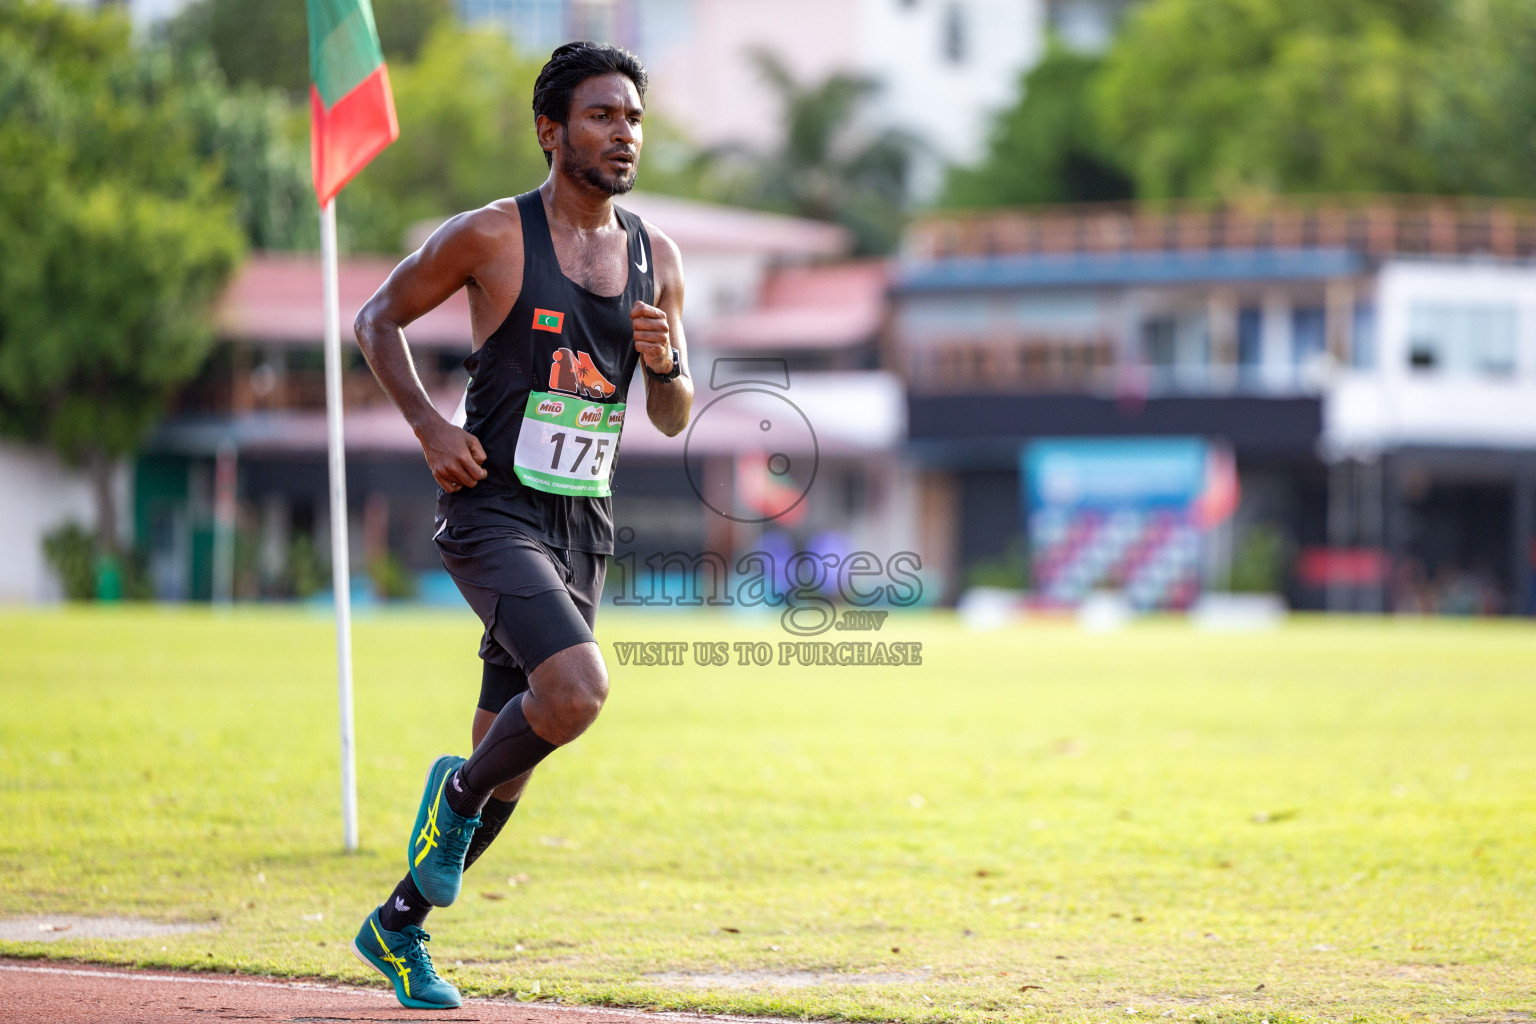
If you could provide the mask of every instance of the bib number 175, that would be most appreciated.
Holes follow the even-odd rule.
[[[579,472],[588,453],[596,449],[590,470],[591,475],[596,476],[600,474],[606,452],[611,442],[609,438],[601,437],[594,439],[584,434],[569,435],[564,430],[551,435],[554,449],[549,469],[559,473],[561,460],[567,437],[571,437],[573,449],[578,449],[567,471],[572,473]]]
[[[552,493],[596,497],[609,496],[613,460],[623,422],[624,405],[596,403],[543,392],[531,393],[517,441],[514,469],[523,485]]]

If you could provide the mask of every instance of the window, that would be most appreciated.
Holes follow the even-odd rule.
[[[1374,306],[1368,303],[1360,303],[1355,306],[1352,336],[1351,367],[1364,370],[1374,369],[1376,364],[1376,319]]]
[[[1327,349],[1326,320],[1325,310],[1320,307],[1302,307],[1292,310],[1292,360],[1294,366],[1301,367],[1309,365],[1324,355]]]
[[[1245,372],[1254,370],[1262,365],[1262,326],[1263,322],[1262,311],[1257,308],[1244,308],[1239,311],[1237,322],[1237,363]]]
[[[1409,309],[1408,365],[1416,372],[1464,375],[1510,376],[1515,372],[1518,337],[1518,320],[1515,308],[1507,305],[1485,304],[1417,303]]]
[[[962,63],[966,59],[967,37],[964,8],[961,3],[950,3],[945,9],[942,27],[942,51],[945,59],[952,63]]]
[[[1177,324],[1173,317],[1157,317],[1143,323],[1143,353],[1146,364],[1155,367],[1173,367],[1177,361]]]

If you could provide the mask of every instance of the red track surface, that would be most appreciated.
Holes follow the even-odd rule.
[[[382,983],[377,989],[294,983],[249,977],[165,972],[142,972],[104,967],[0,959],[0,1021],[60,1024],[137,1024],[143,1022],[267,1021],[300,1024],[359,1021],[515,1022],[519,1024],[636,1024],[641,1020],[721,1020],[677,1014],[656,1014],[492,1000],[469,1000],[458,1010],[429,1011],[404,1009]]]

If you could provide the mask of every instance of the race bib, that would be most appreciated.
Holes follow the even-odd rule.
[[[532,391],[529,397],[519,434],[514,459],[514,471],[523,485],[550,493],[591,497],[609,497],[612,467],[625,414],[625,405],[596,403],[566,395]]]

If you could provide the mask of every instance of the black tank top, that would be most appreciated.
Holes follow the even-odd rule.
[[[452,494],[439,490],[438,519],[454,524],[516,524],[555,549],[612,554],[613,534],[610,489],[629,386],[638,363],[630,312],[635,300],[653,304],[655,294],[650,242],[638,216],[614,207],[627,236],[628,281],[622,294],[606,298],[586,290],[562,274],[539,191],[517,197],[525,255],[520,295],[506,319],[464,363],[470,375],[464,402],[464,429],[477,437],[486,451],[486,480]]]

